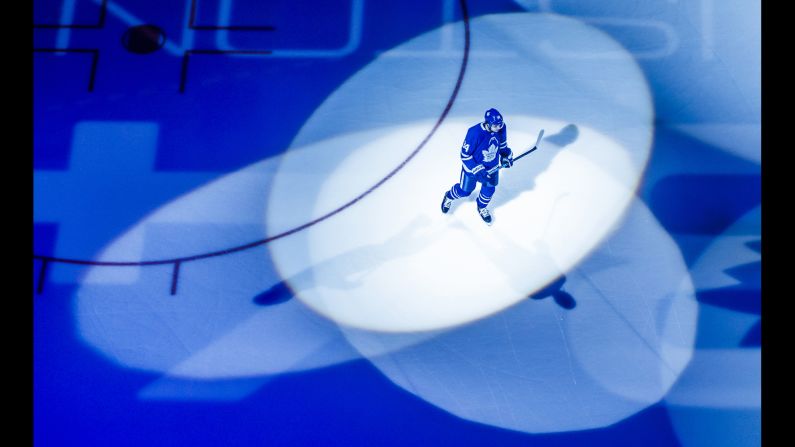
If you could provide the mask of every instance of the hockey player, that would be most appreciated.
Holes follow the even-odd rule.
[[[487,171],[500,163],[504,167],[510,167],[513,163],[513,154],[511,149],[507,146],[506,129],[502,116],[496,109],[492,108],[485,112],[485,121],[469,128],[462,147],[460,155],[463,164],[459,182],[445,193],[441,207],[443,214],[448,212],[454,200],[469,196],[474,190],[478,182],[482,184],[477,201],[478,213],[487,224],[491,224],[492,217],[487,207],[496,189],[499,179],[499,170],[489,175]]]

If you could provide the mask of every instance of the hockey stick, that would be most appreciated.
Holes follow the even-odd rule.
[[[513,163],[514,163],[523,157],[529,154],[537,149],[541,139],[542,139],[544,132],[542,128],[538,135],[537,141],[533,147],[518,156],[513,158]],[[500,169],[504,167],[502,164],[498,164],[488,170],[487,173],[490,175],[496,172]]]

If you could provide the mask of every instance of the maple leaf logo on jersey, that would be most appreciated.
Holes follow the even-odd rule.
[[[484,162],[491,162],[496,156],[498,148],[498,140],[493,136],[489,141],[490,147],[486,150],[482,151]]]

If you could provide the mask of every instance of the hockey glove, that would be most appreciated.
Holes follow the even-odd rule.
[[[503,168],[510,168],[513,164],[513,159],[512,155],[501,159],[501,163]]]

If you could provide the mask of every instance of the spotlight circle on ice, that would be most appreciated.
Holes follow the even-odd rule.
[[[442,37],[463,35],[463,23],[451,24],[418,37],[384,53],[342,85],[313,114],[283,156],[270,191],[266,224],[271,235],[319,218],[343,206],[364,191],[373,191],[336,215],[270,245],[274,265],[299,298],[316,311],[343,325],[379,331],[412,331],[445,328],[481,318],[519,302],[579,262],[606,235],[628,206],[648,158],[654,116],[647,84],[634,59],[617,43],[601,31],[576,20],[553,15],[523,13],[481,16],[471,21],[471,46],[464,81],[447,118],[413,159],[401,165],[435,124],[455,84],[464,43]],[[505,172],[490,207],[494,220],[491,229],[482,222],[473,202],[458,200],[446,216],[439,211],[439,197],[457,181],[460,171],[459,148],[468,127],[483,120],[483,111],[497,107],[509,127],[508,144],[517,154],[533,144],[540,128],[547,130],[538,150]],[[549,246],[554,262],[539,258],[525,264],[520,282],[505,281],[505,272],[517,249],[532,249],[539,241]],[[596,57],[573,57],[565,49],[577,48]],[[497,244],[497,232],[507,236],[512,244]],[[440,49],[440,39],[450,45]],[[397,165],[403,168],[389,176]]]
[[[390,333],[352,329],[342,329],[351,344],[397,386],[460,418],[532,434],[592,429],[614,424],[661,400],[669,391],[693,358],[698,306],[690,277],[677,245],[642,202],[635,199],[617,229],[583,261],[529,298],[496,314],[455,328],[418,333]],[[522,265],[544,256],[553,264],[550,249],[541,241],[534,248],[516,250],[512,265],[506,266],[514,284],[521,284]],[[505,234],[497,234],[497,242],[506,247],[513,244]]]

